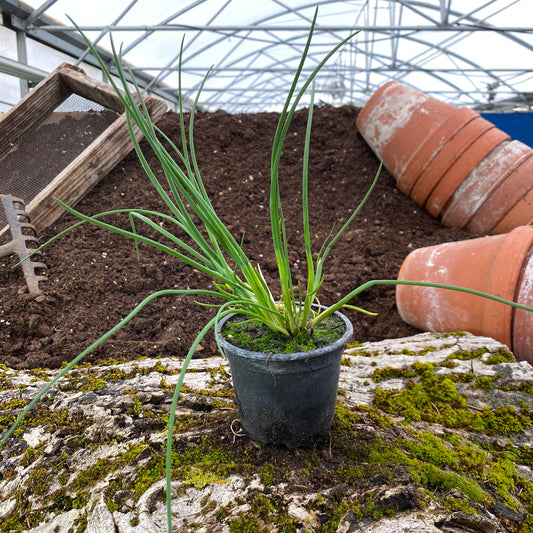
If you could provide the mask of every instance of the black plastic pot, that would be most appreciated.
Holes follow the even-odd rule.
[[[264,444],[272,444],[283,445],[291,448],[304,445],[317,436],[327,433],[333,420],[336,402],[341,359],[345,347],[353,332],[352,324],[345,316],[337,312],[345,325],[345,332],[339,340],[327,346],[310,351],[285,354],[268,354],[250,351],[233,346],[221,334],[225,324],[233,315],[226,316],[218,325],[217,334],[224,352],[229,361],[242,427],[254,441]]]

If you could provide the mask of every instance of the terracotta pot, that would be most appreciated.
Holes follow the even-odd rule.
[[[508,234],[485,237],[422,248],[414,251],[405,259],[398,276],[398,280],[421,281],[453,285],[477,290],[528,305],[532,300],[533,277],[530,256],[533,251],[533,226],[520,226]],[[533,326],[533,313],[526,314],[518,313],[512,307],[477,296],[450,290],[427,287],[397,286],[396,295],[397,308],[403,320],[421,330],[442,332],[465,331],[494,338],[510,347],[518,358],[533,362],[533,334],[524,335],[524,331],[530,331]],[[514,321],[516,315],[520,321]]]
[[[495,148],[503,142],[509,140],[509,136],[502,131],[494,127],[488,129],[476,139],[472,143],[451,166],[434,187],[426,202],[425,207],[427,211],[435,217],[439,216],[453,194],[474,168],[478,164]]]
[[[433,216],[438,217],[444,207],[455,191],[475,167],[496,147],[509,138],[505,133],[495,128],[492,124],[478,116],[467,124],[458,132],[429,164],[416,183],[411,193],[411,198],[420,205],[425,207]]]
[[[524,354],[530,353],[526,359],[533,364],[533,358],[531,355],[533,344],[533,313],[517,309],[515,312],[513,331],[513,348],[517,353]],[[519,290],[517,294],[517,300],[525,305],[533,307],[533,253],[530,251],[528,259],[525,266],[522,270],[522,274],[519,283]]]
[[[533,189],[530,189],[528,193],[521,199],[517,203],[502,219],[493,230],[498,233],[509,231],[514,228],[519,224],[533,224]],[[530,180],[533,174],[529,174]]]
[[[445,119],[435,131],[425,139],[419,139],[420,143],[420,147],[414,153],[401,173],[396,177],[398,189],[406,194],[410,194],[413,187],[422,174],[435,158],[437,158],[455,136],[474,119],[479,117],[477,113],[467,108],[459,108]]]
[[[442,213],[442,223],[449,227],[466,228],[470,231],[483,234],[491,231],[517,201],[519,197],[533,185],[533,181],[529,174],[533,174],[533,150],[528,146],[518,141],[503,142],[477,165],[456,190]],[[526,225],[526,222],[516,225]],[[467,227],[472,220],[472,225]]]
[[[357,119],[357,128],[375,153],[383,162],[386,167],[401,184],[403,174],[412,174],[409,169],[410,164],[419,164],[419,160],[414,156],[420,149],[424,140],[432,135],[446,119],[457,112],[457,107],[439,101],[396,81],[390,81],[379,88],[368,101],[360,112]],[[457,119],[464,120],[464,116]]]
[[[392,80],[377,90],[360,112],[357,123],[359,131],[396,180],[398,189],[407,194],[417,203],[448,226],[463,228],[473,233],[484,234],[492,231],[502,233],[532,222],[533,178],[533,149],[517,141],[509,142],[511,137],[468,108],[459,108],[441,102]]]

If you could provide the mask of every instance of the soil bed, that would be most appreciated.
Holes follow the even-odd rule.
[[[10,269],[16,258],[0,259],[0,362],[14,368],[57,367],[73,358],[116,323],[147,295],[162,288],[210,288],[211,281],[200,273],[157,250],[142,245],[138,262],[132,240],[84,224],[45,248],[43,260],[49,267],[49,280],[40,284],[47,297],[39,303],[28,296],[21,270]],[[268,208],[270,148],[279,115],[272,113],[236,115],[219,112],[198,114],[195,120],[195,148],[205,185],[219,215],[238,239],[242,239],[250,258],[260,264],[267,281],[277,274],[272,251]],[[320,300],[325,306],[369,279],[394,279],[406,255],[415,248],[474,237],[464,232],[446,228],[395,188],[394,178],[384,169],[371,199],[330,256]],[[314,115],[310,172],[311,228],[316,252],[334,225],[339,228],[358,204],[378,169],[378,160],[356,130],[357,108],[320,106]],[[133,359],[142,356],[183,356],[204,323],[214,314],[213,308],[198,306],[191,297],[167,297],[153,300],[133,321],[86,359],[92,362],[103,359]],[[78,209],[88,215],[122,207],[166,210],[148,180],[134,153],[130,155],[78,204]],[[304,281],[306,272],[301,245],[301,169],[306,117],[305,109],[297,114],[287,140],[281,170],[282,197],[295,279]],[[358,297],[352,304],[380,313],[375,317],[347,311],[354,324],[354,339],[361,342],[408,336],[418,331],[402,322],[395,308],[394,287],[377,287]],[[158,124],[171,139],[179,144],[179,118],[170,112]],[[38,233],[42,243],[78,220],[66,214],[53,227]],[[203,341],[198,357],[217,354],[213,334]],[[66,129],[62,121],[50,130],[51,143],[57,142]],[[154,156],[147,152],[148,160],[157,167]],[[68,122],[80,125],[82,120]]]

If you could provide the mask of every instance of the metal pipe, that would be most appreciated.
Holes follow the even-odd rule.
[[[515,26],[496,27],[473,23],[475,24],[437,26],[424,26],[420,25],[410,26],[387,25],[343,26],[326,26],[320,25],[315,27],[315,34],[325,32],[346,31],[353,32],[358,31],[381,32],[400,31],[410,32],[414,31],[449,32],[470,32],[475,31],[498,32],[533,33],[533,27]],[[200,31],[219,32],[262,31],[266,32],[277,31],[304,32],[309,31],[309,26],[294,25],[270,26],[248,25],[249,26],[214,25],[210,26],[200,25],[167,24],[163,25],[128,25],[112,27],[112,31],[144,31],[148,32],[159,31]],[[53,25],[44,25],[36,27],[31,25],[27,27],[29,33],[34,29],[56,32],[73,32],[78,30],[73,26]],[[108,26],[97,25],[95,26],[81,26],[80,29],[85,32],[103,31],[108,29]]]
[[[45,78],[49,73],[31,66],[30,66],[0,55],[0,72],[6,74],[33,82],[38,82]]]

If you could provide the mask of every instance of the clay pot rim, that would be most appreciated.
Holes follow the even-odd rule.
[[[493,230],[498,233],[505,233],[511,231],[516,228],[516,223],[513,222],[514,218],[518,218],[519,222],[525,220],[525,217],[520,215],[524,212],[530,212],[530,216],[528,222],[521,225],[529,226],[533,224],[533,212],[531,212],[531,207],[533,204],[533,186],[513,207],[498,223]]]
[[[461,107],[455,112],[448,116],[433,133],[431,133],[405,165],[405,170],[396,179],[398,189],[405,194],[409,195],[418,180],[427,167],[439,154],[446,146],[449,141],[462,129],[473,120],[477,118],[477,113],[469,108]]]
[[[419,205],[424,206],[434,189],[456,161],[462,157],[475,141],[489,130],[496,127],[481,117],[477,116],[457,132],[427,166],[421,174],[411,191],[411,198]]]
[[[435,186],[426,201],[425,206],[426,210],[437,219],[453,195],[453,194],[474,168],[482,161],[486,158],[488,154],[503,142],[509,140],[509,136],[504,132],[495,127],[489,129],[472,143],[466,152],[459,158],[452,165]]]
[[[530,158],[533,154],[533,150],[526,144],[516,141],[503,142],[498,146],[482,161],[477,165],[456,190],[446,206],[443,210],[441,218],[443,224],[449,227],[465,228],[476,216],[487,200],[497,193],[501,192],[500,186]],[[498,161],[508,153],[513,158],[516,144],[523,152],[502,172],[492,171],[490,164],[492,159]],[[465,197],[469,198],[473,195],[478,198],[473,206],[469,201],[465,202]],[[476,233],[486,233],[492,229],[494,225],[483,231],[472,231]],[[489,164],[489,170],[479,167],[485,163]]]
[[[490,273],[489,293],[498,296],[516,301],[519,289],[519,280],[528,254],[533,247],[533,229],[529,226],[521,226],[512,230],[505,238],[496,255],[494,264]],[[484,316],[483,325],[487,331],[500,332],[503,342],[512,348],[514,319],[516,308],[505,306],[505,310],[500,303],[489,300],[486,303],[486,312]],[[501,316],[503,312],[508,320],[502,320]],[[506,329],[507,322],[511,327]]]
[[[522,199],[526,197],[531,189],[533,189],[533,181],[531,178],[533,171],[533,149],[526,158],[521,160],[519,164],[513,169],[490,195],[485,200],[479,208],[473,218],[479,219],[489,213],[494,211],[495,206],[499,206],[502,210],[502,212],[498,219],[493,218],[490,227],[483,226],[484,232],[491,232],[505,218]],[[504,207],[502,209],[502,203],[506,197],[511,197]],[[515,192],[515,195],[506,194],[506,191]],[[529,171],[524,171],[524,167],[532,167]],[[513,182],[518,181],[518,183]]]

